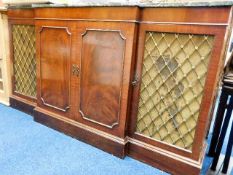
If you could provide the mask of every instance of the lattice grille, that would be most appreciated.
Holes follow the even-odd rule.
[[[194,138],[195,130],[199,113],[208,66],[209,61],[211,54],[214,38],[213,36],[169,33],[147,32],[145,42],[145,48],[142,75],[142,81],[140,91],[140,97],[137,121],[137,130],[136,132],[144,136],[161,141],[186,149],[191,150]]]
[[[36,97],[36,67],[35,52],[36,54],[35,47],[35,27],[30,25],[12,25],[13,40],[14,62],[14,76],[15,80],[14,85],[14,89],[17,93],[32,97]]]

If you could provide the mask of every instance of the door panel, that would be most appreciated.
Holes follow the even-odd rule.
[[[121,100],[121,91],[123,71],[124,54],[125,44],[125,38],[121,35],[120,31],[102,30],[87,30],[82,37],[81,75],[80,86],[80,113],[82,117],[86,120],[99,124],[106,127],[111,128],[118,124],[119,120]]]
[[[74,49],[75,51],[75,55],[72,60],[72,65],[76,65],[79,69],[79,76],[72,76],[71,80],[72,88],[75,87],[72,91],[71,101],[73,102],[72,110],[74,107],[75,120],[89,127],[94,128],[101,132],[97,134],[103,135],[102,131],[109,134],[122,138],[125,138],[127,117],[130,86],[133,56],[134,42],[135,25],[130,23],[100,22],[83,22],[77,22],[77,37],[78,39]]]
[[[22,24],[13,24],[12,27],[12,34],[13,56],[13,78],[14,76],[13,89],[14,93],[18,94],[32,98],[36,98],[36,62],[35,55],[36,57],[35,36],[35,29],[34,25]]]
[[[137,120],[136,133],[150,138],[156,140],[185,149],[190,150],[192,149],[202,99],[209,62],[212,53],[212,49],[214,40],[214,36],[210,35],[205,35],[174,33],[150,32],[146,32],[144,50],[142,74]]]
[[[70,64],[71,44],[71,35],[67,27],[42,27],[40,34],[40,86],[41,100],[44,105],[57,110],[64,112],[68,110],[70,106],[69,102],[70,84],[69,86],[70,79],[70,70],[69,72],[70,67],[69,62]]]
[[[175,26],[141,24],[139,32],[138,58],[135,72],[138,76],[139,82],[134,88],[133,93],[130,132],[130,136],[134,138],[160,148],[180,155],[198,160],[200,155],[203,144],[203,140],[205,136],[204,128],[208,122],[209,111],[211,108],[212,98],[216,81],[218,65],[220,65],[220,53],[218,49],[222,46],[222,40],[224,29],[215,29],[214,27],[198,26]]]

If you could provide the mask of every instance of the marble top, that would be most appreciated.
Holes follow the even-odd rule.
[[[149,7],[204,7],[225,6],[232,6],[233,4],[233,0],[62,0],[63,3],[56,3],[56,0],[50,0],[52,1],[48,1],[48,3],[44,3],[40,4],[40,3],[35,4],[23,5],[19,5],[9,6],[9,8],[33,8],[52,7],[94,7],[115,6],[128,6]]]

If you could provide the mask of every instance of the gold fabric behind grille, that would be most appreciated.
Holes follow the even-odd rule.
[[[143,62],[142,79],[140,90],[140,97],[137,121],[137,127],[136,132],[141,135],[186,149],[191,150],[194,138],[196,126],[200,108],[207,71],[212,49],[214,38],[213,36],[184,34],[151,32],[146,32],[145,49]]]
[[[12,28],[13,37],[13,41],[14,61],[13,59],[14,75],[15,80],[14,83],[14,91],[20,94],[32,97],[36,97],[36,62],[35,55],[36,51],[35,46],[35,27],[30,25],[13,25]]]

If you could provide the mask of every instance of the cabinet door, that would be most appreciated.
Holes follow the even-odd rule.
[[[201,153],[205,131],[208,121],[208,114],[210,110],[216,80],[218,77],[216,73],[220,62],[220,53],[219,48],[221,48],[224,30],[202,27],[193,26],[189,28],[185,26],[171,27],[142,24],[140,28],[140,33],[139,50],[136,73],[139,75],[139,83],[135,86],[133,99],[134,103],[131,115],[131,137],[150,144],[170,151],[177,154],[198,160]]]
[[[35,26],[32,24],[14,24],[14,22],[11,26],[12,34],[12,48],[13,76],[13,94],[28,99],[32,99],[33,101],[36,97],[36,61],[35,32]]]
[[[38,93],[39,105],[53,111],[59,112],[63,113],[68,111],[70,107],[70,66],[71,44],[71,34],[69,31],[68,27],[52,27],[48,26],[44,27],[43,26],[38,28],[38,56],[39,54],[38,63],[38,83],[39,89]]]
[[[78,115],[77,120],[94,127],[106,131],[110,131],[118,130],[118,136],[120,132],[123,135],[126,113],[125,108],[127,104],[123,97],[128,95],[128,91],[125,91],[128,87],[129,76],[130,72],[128,63],[130,64],[132,48],[128,47],[126,42],[126,38],[129,37],[126,29],[119,24],[118,25],[100,25],[97,23],[83,23],[78,26],[82,26],[79,32],[79,41],[81,49],[79,65],[80,71],[78,89],[78,98],[77,103]],[[129,62],[125,62],[127,55],[131,55],[128,57]],[[130,26],[129,31],[133,32]],[[127,84],[124,88],[123,84]]]
[[[119,31],[106,31],[88,30],[83,34],[82,43],[82,57],[81,64],[80,97],[80,113],[84,119],[94,122],[107,127],[111,128],[118,124],[119,120],[120,105],[121,99],[121,90],[122,82],[123,66],[124,54],[125,42],[124,38],[120,35]]]

